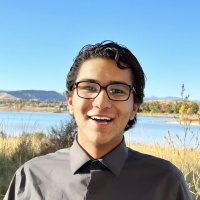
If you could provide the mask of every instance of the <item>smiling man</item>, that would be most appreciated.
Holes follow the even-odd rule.
[[[77,77],[74,84],[73,90],[76,90],[73,95],[67,98],[70,112],[74,117],[78,127],[78,143],[94,158],[100,158],[120,144],[123,138],[124,130],[128,121],[134,119],[137,110],[140,104],[133,102],[134,91],[131,70],[126,65],[124,71],[117,66],[116,61],[108,58],[94,58],[85,61],[81,66]]]
[[[107,41],[98,44],[85,46],[76,57],[67,77],[67,90],[66,94],[70,113],[74,118],[77,125],[77,134],[74,142],[71,148],[59,150],[55,153],[32,159],[25,164],[16,172],[5,198],[6,200],[17,199],[21,200],[30,199],[36,200],[40,199],[65,200],[130,200],[134,199],[139,200],[191,200],[191,197],[182,174],[174,165],[167,161],[148,155],[143,154],[126,147],[124,139],[124,131],[129,130],[137,121],[136,114],[139,107],[143,101],[145,82],[145,75],[139,63],[133,54],[125,47],[111,41]]]

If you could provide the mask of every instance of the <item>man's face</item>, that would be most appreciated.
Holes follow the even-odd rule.
[[[101,90],[100,94],[94,99],[84,99],[79,97],[75,88],[72,97],[67,98],[70,114],[74,116],[76,122],[78,127],[78,141],[84,149],[85,148],[90,146],[95,147],[99,147],[99,146],[107,148],[108,146],[111,150],[114,148],[121,142],[123,137],[124,129],[129,120],[133,119],[138,108],[138,105],[133,103],[133,92],[131,92],[129,99],[126,101],[113,101],[109,99],[107,95],[105,90]],[[85,61],[80,68],[76,81],[76,82],[88,80],[93,80],[103,86],[105,86],[114,82],[118,82],[125,83],[132,86],[132,81],[131,70],[128,68],[124,70],[118,68],[115,61],[110,59],[95,58]],[[102,119],[109,118],[109,121]]]

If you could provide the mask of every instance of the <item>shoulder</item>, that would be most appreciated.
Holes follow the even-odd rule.
[[[69,165],[69,152],[70,148],[65,148],[67,149],[62,149],[57,151],[53,153],[51,153],[41,156],[36,157],[30,160],[23,164],[20,168],[26,170],[30,169],[34,170],[39,169],[42,171],[43,169],[44,171],[51,168],[56,168],[56,169],[62,166],[66,166],[65,167]]]
[[[166,173],[169,173],[176,177],[178,179],[183,179],[183,175],[181,171],[173,164],[170,161],[160,158],[150,155],[141,153],[133,150],[129,148],[128,149],[128,162],[133,163],[131,162],[135,163],[135,162],[144,167],[145,169],[145,167],[154,171],[160,172],[162,171]]]
[[[53,153],[51,153],[41,156],[36,157],[28,161],[27,163],[38,162],[45,160],[47,161],[50,160],[55,161],[53,160],[60,161],[67,160],[69,158],[69,154],[70,148],[64,148],[66,149],[61,149]]]
[[[71,170],[65,170],[70,168],[69,149],[62,149],[55,152],[56,153],[52,153],[42,156],[36,157],[28,161],[21,166],[16,172],[16,178],[20,180],[26,177],[26,179],[30,180],[29,182],[31,183],[31,180],[37,182],[39,180],[44,183],[46,179],[53,180],[56,176],[62,177],[62,174],[66,172],[67,171],[68,172]]]
[[[138,181],[143,180],[145,181],[147,188],[153,188],[154,186],[155,191],[167,191],[167,189],[169,194],[170,194],[178,200],[179,199],[183,200],[188,199],[192,199],[182,172],[174,165],[170,162],[166,160],[150,155],[141,153],[128,148],[128,157],[126,163],[126,170],[129,176],[133,176],[134,180],[137,179]]]
[[[10,199],[11,196],[17,195],[16,198],[23,199],[33,199],[30,197],[34,196],[34,199],[43,199],[41,191],[45,192],[48,191],[52,191],[60,185],[62,181],[61,181],[63,177],[69,178],[70,170],[65,170],[70,168],[69,159],[69,149],[62,149],[52,153],[42,156],[36,157],[28,161],[19,168],[14,175],[9,188],[6,195],[5,199]]]

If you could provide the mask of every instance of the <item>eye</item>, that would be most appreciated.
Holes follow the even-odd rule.
[[[108,86],[108,91],[110,95],[115,96],[113,95],[118,96],[128,96],[130,91],[130,90],[129,86],[128,86],[124,84],[112,84]]]
[[[85,86],[81,88],[82,90],[91,91],[97,91],[97,88],[96,88],[92,86]]]
[[[114,94],[124,94],[126,92],[120,89],[114,89],[114,88],[110,90],[109,93]]]
[[[83,83],[79,83],[78,90],[79,88],[79,91],[91,93],[95,93],[99,91],[98,86],[98,85],[92,83],[82,82]]]

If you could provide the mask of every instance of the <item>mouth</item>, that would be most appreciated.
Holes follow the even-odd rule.
[[[93,116],[88,117],[92,120],[96,121],[97,122],[104,123],[108,123],[112,121],[114,119],[107,117]]]

